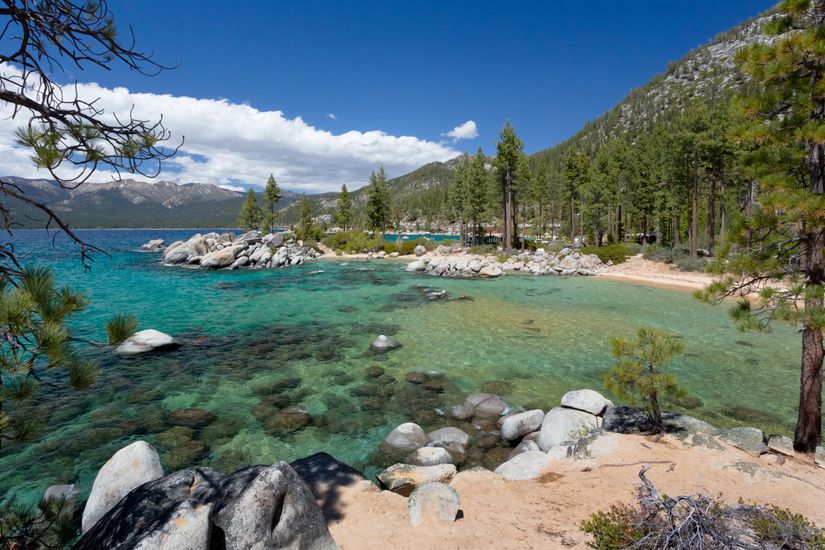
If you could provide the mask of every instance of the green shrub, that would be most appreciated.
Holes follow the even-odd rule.
[[[595,540],[589,546],[601,550],[621,550],[631,546],[645,535],[645,531],[639,523],[639,510],[624,504],[613,504],[607,512],[599,511],[592,514],[589,519],[582,522],[581,527],[582,531],[591,534]]]
[[[679,258],[672,263],[681,271],[692,272],[705,271],[708,261],[703,258],[693,258],[689,256]]]
[[[623,243],[627,251],[627,254],[631,256],[639,254],[642,250],[642,245],[638,243],[634,242],[627,242]]]
[[[384,241],[380,235],[371,237],[369,234],[359,230],[351,230],[349,231],[339,232],[328,236],[323,239],[323,243],[328,247],[334,250],[340,250],[347,253],[362,253],[379,251],[384,249]]]
[[[613,244],[599,247],[595,246],[586,246],[579,251],[583,254],[595,254],[605,263],[611,260],[613,264],[618,264],[624,262],[626,258],[629,254],[625,244]]]
[[[470,254],[484,255],[497,254],[498,252],[497,246],[492,244],[487,244],[483,245],[478,245],[472,246],[469,250]]]
[[[397,241],[385,241],[383,248],[386,253],[399,252],[403,255],[408,255],[413,254],[416,247],[420,245],[425,247],[429,251],[434,249],[437,245],[433,240],[422,238],[412,240],[402,240],[400,250]]]
[[[544,246],[544,249],[549,253],[558,253],[567,246],[562,243],[555,242],[549,243]]]
[[[756,536],[760,541],[770,544],[778,548],[800,548],[821,549],[825,548],[825,531],[817,527],[802,515],[774,506],[752,509],[750,521]]]

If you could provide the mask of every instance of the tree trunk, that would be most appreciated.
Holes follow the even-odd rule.
[[[724,238],[726,231],[726,218],[725,195],[725,187],[724,176],[720,181],[719,195],[720,195],[719,213],[720,223],[720,229],[719,234]]]
[[[660,245],[662,241],[661,234],[661,216],[657,213],[655,217],[654,226],[654,230],[655,234],[654,243]]]
[[[504,203],[503,236],[505,250],[509,255],[512,250],[512,237],[511,233],[512,225],[512,209],[511,174],[509,169],[507,169],[505,175]]]
[[[690,255],[693,259],[698,257],[698,246],[697,242],[698,224],[699,190],[698,163],[698,151],[694,151],[692,179],[692,189],[691,212],[689,231],[689,245]]]
[[[584,200],[580,199],[579,218],[579,234],[580,242],[583,246],[584,242],[584,212],[583,201]]]
[[[571,193],[571,198],[570,221],[570,238],[571,242],[575,242],[575,198]]]
[[[622,216],[623,216],[623,211],[621,202],[618,207],[617,217],[617,221],[616,238],[617,242],[624,242],[624,228]]]
[[[707,219],[706,242],[709,255],[712,255],[715,244],[715,230],[716,220],[715,216],[716,206],[715,202],[716,188],[716,179],[712,179],[708,196],[707,213]]]

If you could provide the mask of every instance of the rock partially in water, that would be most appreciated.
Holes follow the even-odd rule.
[[[469,395],[465,400],[464,405],[471,408],[474,415],[491,416],[499,416],[506,413],[510,409],[507,405],[499,396],[488,393],[478,393]]]
[[[501,426],[502,439],[512,441],[524,436],[540,428],[544,419],[544,412],[538,409],[533,410],[511,415],[505,418]]]
[[[426,483],[436,482],[449,483],[457,473],[456,467],[451,464],[443,464],[432,466],[417,466],[406,464],[395,464],[378,474],[377,478],[389,490],[407,496],[416,488]]]
[[[127,494],[135,488],[147,482],[161,478],[164,474],[157,451],[150,445],[143,441],[137,441],[117,451],[104,465],[98,472],[82,515],[82,530],[85,534]]]
[[[523,440],[509,453],[507,458],[508,460],[520,454],[533,451],[541,451],[537,443],[533,441],[529,440]]]
[[[408,453],[427,445],[428,441],[427,436],[423,429],[417,424],[411,422],[407,422],[398,426],[390,432],[381,444],[382,449],[386,452],[398,451]]]
[[[720,438],[724,441],[752,455],[757,457],[766,452],[768,449],[765,439],[765,435],[763,431],[759,429],[750,427],[736,427],[722,430]]]
[[[441,447],[422,447],[409,454],[405,460],[406,463],[419,466],[432,466],[442,464],[452,464],[452,458],[449,452],[445,449]]]
[[[400,347],[400,345],[394,338],[384,335],[379,335],[371,344],[370,348],[374,351],[381,352],[386,352]]]
[[[460,509],[460,497],[455,489],[443,483],[433,482],[424,484],[416,488],[411,494],[408,501],[408,512],[411,525],[415,527],[430,522],[452,522],[456,520]]]
[[[135,333],[115,349],[115,353],[121,356],[132,356],[157,351],[175,349],[181,345],[179,341],[171,336],[153,329],[146,329]]]
[[[561,403],[562,407],[584,411],[597,416],[602,415],[608,407],[612,407],[613,403],[601,394],[593,390],[587,389],[582,389],[566,392],[562,398]]]
[[[469,444],[470,436],[464,431],[458,428],[452,427],[445,427],[430,432],[426,435],[428,442],[436,444],[442,444],[457,443],[465,447]]]

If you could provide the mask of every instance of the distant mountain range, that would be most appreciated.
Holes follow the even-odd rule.
[[[244,192],[225,189],[213,184],[203,183],[178,184],[165,181],[139,181],[130,179],[97,183],[91,182],[82,184],[76,189],[64,189],[55,180],[5,177],[4,180],[13,182],[29,197],[45,204],[52,209],[73,227],[86,228],[133,228],[176,227],[187,228],[234,227],[245,195]],[[25,227],[43,227],[46,216],[37,209],[20,205],[16,201],[12,207],[13,221]],[[300,198],[300,194],[289,191],[282,191],[281,208],[287,208]]]

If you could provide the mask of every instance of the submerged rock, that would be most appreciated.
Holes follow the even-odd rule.
[[[460,499],[456,490],[447,484],[434,482],[424,484],[415,489],[411,494],[408,501],[408,512],[411,525],[415,527],[431,521],[452,522],[456,520],[460,509]]]
[[[98,472],[82,515],[82,532],[87,532],[126,495],[135,488],[147,482],[161,478],[164,474],[157,451],[150,445],[143,441],[137,441],[117,451],[104,465]]]
[[[427,438],[430,443],[437,443],[442,444],[457,443],[465,447],[469,444],[470,436],[461,429],[453,427],[445,427],[430,432],[427,434]]]
[[[175,349],[181,345],[179,341],[173,337],[159,331],[152,329],[146,329],[135,333],[115,349],[115,353],[122,356],[132,356],[157,351]]]

